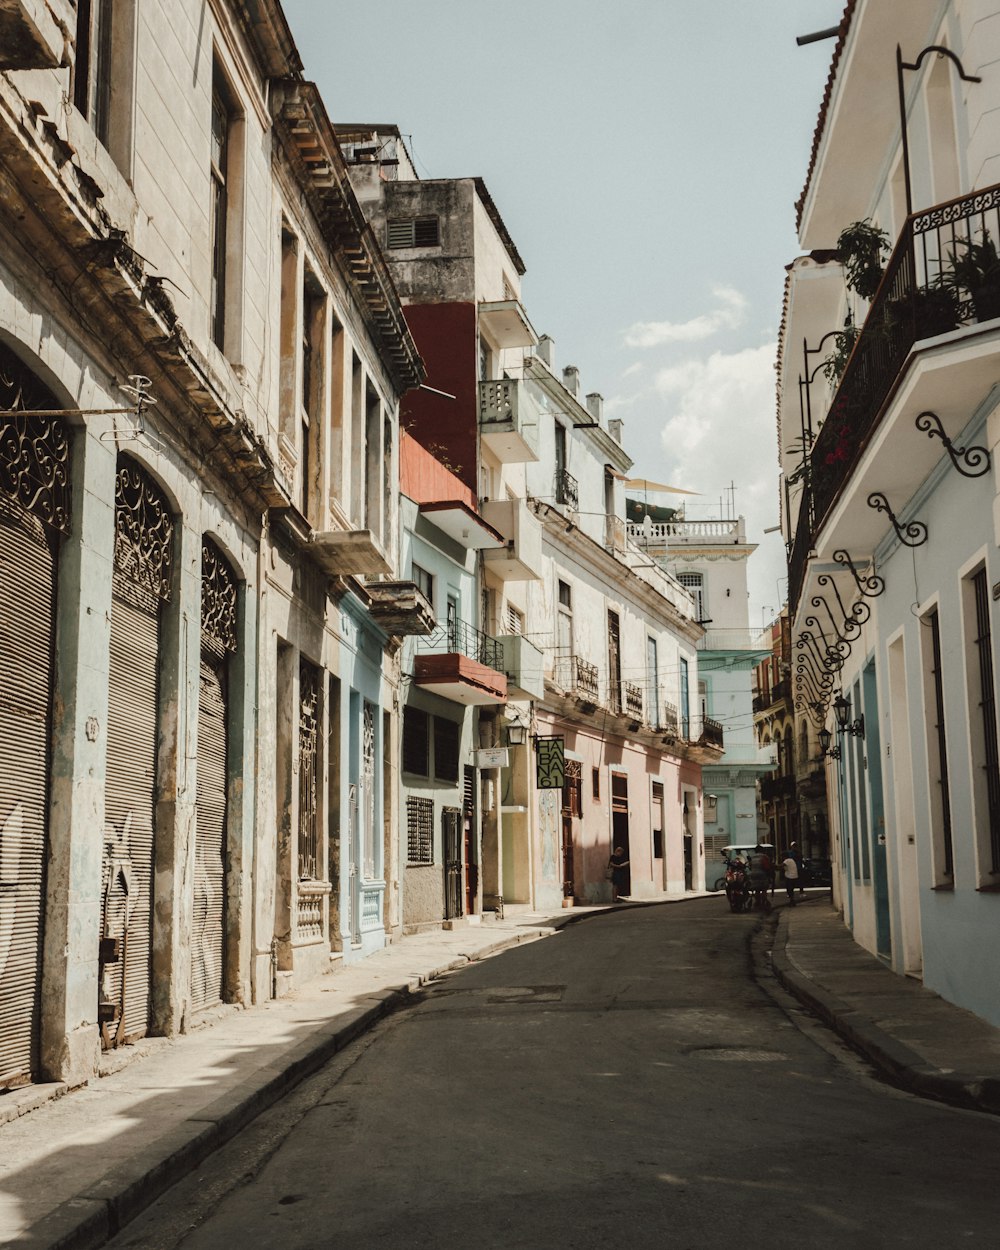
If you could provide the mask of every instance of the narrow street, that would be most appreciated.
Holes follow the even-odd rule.
[[[995,1163],[1000,1147],[1000,1122],[907,1096],[873,1079],[866,1067],[779,990],[769,975],[754,979],[748,942],[757,918],[730,915],[719,898],[680,907],[640,908],[595,918],[451,975],[357,1042],[178,1185],[110,1244],[152,1248],[378,1246],[714,1247],[734,1245],[863,1247],[991,1245],[996,1231]]]

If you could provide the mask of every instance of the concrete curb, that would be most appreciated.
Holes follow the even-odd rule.
[[[915,1094],[959,1107],[1000,1115],[1000,1078],[979,1076],[958,1072],[945,1072],[926,1062],[922,1056],[897,1038],[888,1033],[867,1015],[858,1011],[795,968],[787,952],[788,930],[787,920],[779,910],[776,916],[771,955],[771,970],[779,982],[826,1024],[895,1084]]]
[[[517,933],[471,953],[451,957],[446,963],[371,993],[372,1005],[360,1008],[316,1031],[275,1063],[259,1070],[253,1087],[234,1090],[199,1111],[145,1151],[108,1172],[96,1185],[68,1200],[30,1228],[31,1244],[58,1250],[92,1250],[105,1244],[147,1207],[258,1116],[378,1022],[407,1004],[423,986],[449,973],[522,944],[549,936],[560,926]]]

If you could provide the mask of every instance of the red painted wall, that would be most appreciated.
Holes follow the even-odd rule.
[[[423,390],[412,390],[403,397],[401,408],[401,424],[413,438],[445,463],[478,498],[477,428],[478,424],[478,354],[476,306],[470,302],[430,304],[409,304],[404,307],[405,317],[427,370],[426,385],[456,396],[454,400]]]
[[[429,503],[458,500],[467,504],[478,513],[476,494],[409,434],[402,431],[400,445],[400,484],[403,495],[418,503]]]

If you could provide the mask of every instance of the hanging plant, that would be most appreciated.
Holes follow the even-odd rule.
[[[871,300],[877,291],[883,272],[883,260],[891,249],[891,241],[888,234],[873,224],[869,218],[851,223],[841,233],[836,244],[845,270],[846,285],[864,299]]]
[[[860,334],[860,328],[854,322],[850,311],[848,311],[842,330],[836,332],[834,336],[835,349],[823,360],[822,371],[832,390],[837,386]]]

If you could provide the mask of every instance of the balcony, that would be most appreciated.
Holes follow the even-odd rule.
[[[500,549],[506,545],[503,537],[463,500],[446,500],[420,503],[419,513],[459,545],[469,550]]]
[[[804,492],[789,560],[789,599],[793,612],[802,590],[806,565],[818,534],[857,469],[864,453],[874,444],[917,343],[1000,317],[1000,288],[993,282],[976,287],[967,263],[975,248],[987,248],[1000,240],[1000,184],[909,216],[896,244],[806,464]],[[920,406],[961,412],[974,407],[988,390],[995,353],[987,343],[976,360],[963,361],[961,381],[972,389],[968,394],[955,394],[956,380],[948,376],[949,362],[958,371],[960,362],[935,359],[935,382],[921,394]],[[923,480],[940,457],[940,446],[930,440],[910,440],[905,450],[885,448],[884,467],[905,477],[900,484],[911,487]],[[853,552],[862,546],[854,533],[839,537]],[[869,489],[889,490],[893,484],[884,474]],[[861,508],[859,517],[872,515]]]
[[[480,302],[479,307],[479,320],[480,328],[485,330],[495,345],[502,350],[513,348],[534,347],[538,342],[538,336],[534,330],[519,299],[507,299],[500,301]]]
[[[544,696],[544,654],[521,634],[499,636],[496,641],[502,646],[503,658],[503,670],[507,678],[508,698],[537,700]]]
[[[575,510],[578,508],[579,494],[577,479],[564,469],[556,469],[554,484],[554,495],[556,503]]]
[[[641,723],[643,718],[643,690],[639,684],[624,680],[622,684],[622,699],[624,715],[635,721]]]
[[[628,536],[636,545],[654,547],[679,545],[698,546],[729,545],[747,542],[744,518],[734,519],[681,520],[655,523],[647,519],[642,522],[627,521]]]
[[[418,641],[414,662],[414,684],[465,706],[478,706],[505,703],[509,686],[504,671],[504,649],[500,643],[464,621],[454,620],[437,628],[425,639]]]
[[[599,703],[599,675],[597,666],[572,653],[556,654],[554,668],[554,680],[561,689],[581,702],[584,711],[595,711]]]
[[[0,0],[0,70],[55,68],[63,64],[64,47],[68,32],[76,31],[76,5],[69,0]]]
[[[502,581],[525,581],[540,580],[542,576],[542,550],[541,527],[523,499],[485,501],[481,508],[483,519],[502,536],[506,544],[502,549],[484,551],[484,561],[486,570]]]
[[[323,570],[331,577],[386,575],[392,572],[393,568],[380,540],[370,529],[356,530],[332,530],[312,533],[309,542],[310,553]]]
[[[512,379],[479,382],[480,431],[482,442],[502,464],[536,462],[539,458],[539,446],[538,407],[531,395],[525,382]]]
[[[375,622],[388,634],[398,636],[426,636],[436,628],[437,623],[432,606],[412,581],[385,581],[366,585],[365,590],[369,598],[369,612]]]
[[[716,747],[720,750],[724,749],[724,732],[722,724],[706,716],[702,720],[702,730],[699,740],[701,744]]]
[[[664,742],[670,744],[675,743],[680,735],[680,730],[678,708],[670,702],[664,702],[664,719],[661,727],[664,733]]]

